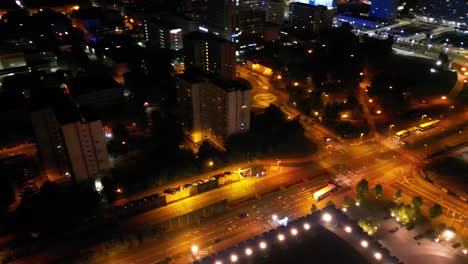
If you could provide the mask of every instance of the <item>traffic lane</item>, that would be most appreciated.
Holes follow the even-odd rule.
[[[216,239],[215,233],[221,236],[244,231],[245,227],[251,225],[258,225],[253,229],[260,230],[264,230],[268,224],[267,220],[271,220],[271,215],[275,213],[281,216],[288,216],[293,218],[302,216],[307,213],[312,202],[312,196],[314,189],[323,182],[320,180],[314,184],[304,186],[299,188],[299,191],[291,193],[280,194],[262,199],[257,202],[255,202],[256,206],[252,206],[246,205],[244,210],[239,209],[235,214],[241,212],[246,212],[250,215],[247,219],[237,220],[237,216],[228,216],[210,226],[201,229],[200,232],[203,236],[192,238],[190,243],[185,237],[182,242],[176,242],[170,246],[170,249],[177,249],[181,247],[185,247],[185,253],[190,249],[191,244],[196,243],[202,244],[209,240],[209,238]],[[358,176],[366,178],[374,174],[376,172],[371,169],[364,172]],[[325,204],[326,200],[317,203],[321,206]],[[173,251],[160,255],[165,256]],[[382,168],[380,165],[377,169]],[[156,257],[151,255],[151,258]]]
[[[446,194],[441,191],[427,188],[422,184],[416,181],[412,182],[408,181],[408,178],[394,183],[393,186],[404,189],[413,196],[419,195],[423,197],[423,202],[425,197],[427,202],[428,201],[432,202],[431,206],[436,203],[438,203],[443,207],[447,208],[453,211],[458,215],[462,216],[463,218],[467,218],[466,212],[468,212],[468,205],[462,202],[457,199]]]
[[[36,144],[30,143],[26,144],[22,144],[18,146],[11,148],[5,148],[0,151],[0,158],[6,158],[12,156],[24,154],[30,156],[34,156],[37,152],[37,148]]]
[[[191,244],[197,243],[202,244],[209,242],[217,238],[222,238],[222,236],[232,236],[244,230],[254,224],[260,224],[256,227],[264,230],[266,223],[258,218],[264,215],[263,211],[269,211],[273,207],[289,207],[282,202],[271,204],[275,197],[285,195],[298,188],[306,188],[307,185],[311,188],[322,185],[327,177],[322,176],[309,182],[304,186],[294,187],[283,192],[273,194],[249,204],[233,210],[226,214],[217,218],[213,221],[207,223],[203,223],[195,230],[190,233],[190,238],[183,234],[179,235],[173,241],[165,241],[163,246],[156,248],[151,247],[144,252],[138,253],[139,257],[143,263],[149,259],[162,260],[167,256],[176,255],[178,251],[183,248],[182,252],[187,252],[190,248]],[[112,261],[106,263],[136,263],[133,257],[134,253],[130,252],[128,257],[118,257],[118,261]],[[245,219],[239,219],[237,215],[242,212],[248,213],[249,217]],[[304,194],[311,197],[311,192],[307,190]],[[160,241],[157,245],[163,245]],[[154,259],[159,256],[161,259]],[[298,202],[296,199],[292,202]]]

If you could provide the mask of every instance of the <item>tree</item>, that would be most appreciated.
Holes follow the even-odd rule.
[[[347,196],[345,196],[343,202],[343,208],[348,208],[350,206],[352,202],[351,198],[350,198]]]
[[[330,200],[326,203],[326,207],[335,207],[335,203],[334,205],[333,201]]]
[[[413,197],[412,201],[412,205],[416,208],[420,209],[422,207],[423,203],[423,201],[421,197],[419,196],[415,196],[417,197]]]
[[[375,196],[377,198],[381,196],[382,196],[383,192],[383,189],[381,184],[376,184],[373,190],[374,197]]]
[[[431,219],[435,219],[436,218],[442,214],[442,209],[440,205],[441,204],[435,204],[430,208],[429,215]]]
[[[312,204],[311,209],[311,213],[313,213],[317,211],[318,209],[316,205],[314,204]]]
[[[356,190],[358,194],[363,196],[363,195],[367,193],[369,189],[368,181],[364,179],[363,179],[357,184],[356,189]]]
[[[358,193],[355,198],[356,205],[358,205],[358,206],[364,201],[364,197],[363,195]]]
[[[399,200],[402,198],[402,190],[398,189],[395,193],[394,196],[394,200],[398,201]]]

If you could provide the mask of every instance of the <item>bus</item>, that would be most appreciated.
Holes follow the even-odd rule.
[[[328,185],[315,192],[313,195],[314,196],[314,200],[317,202],[325,198],[330,195],[336,190],[337,186],[333,184],[328,184]]]
[[[424,131],[435,127],[440,123],[440,120],[433,120],[428,122],[427,122],[419,125],[419,129],[420,131]]]
[[[399,138],[400,139],[408,136],[412,134],[413,132],[409,130],[403,130],[399,131],[395,133],[395,137]]]

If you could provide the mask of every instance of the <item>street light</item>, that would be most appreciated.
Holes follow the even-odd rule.
[[[304,227],[305,230],[309,230],[310,229],[310,225],[308,223],[304,223],[303,227]]]
[[[364,133],[361,133],[360,135],[360,139],[361,141],[364,135]]]
[[[274,214],[273,213],[272,218],[275,222],[278,218],[278,216]]]
[[[421,117],[421,120],[425,118],[426,117],[428,116],[425,114],[424,113]]]
[[[214,264],[222,264],[222,261],[218,260],[216,260]]]
[[[380,115],[382,112],[381,110],[377,110],[376,113]]]
[[[293,236],[296,236],[298,234],[298,230],[294,228],[292,229],[290,230],[292,231],[290,231]]]
[[[248,256],[252,255],[253,252],[251,248],[246,248],[245,250],[245,254]]]
[[[215,164],[214,163],[213,161],[209,161],[208,165],[211,167]]]
[[[362,240],[360,244],[361,244],[362,247],[367,248],[368,246],[368,242],[366,240]]]
[[[448,241],[454,238],[456,234],[451,230],[448,229],[444,231],[445,240]]]
[[[238,258],[239,257],[235,254],[231,254],[230,258],[231,262],[237,262]]]
[[[381,260],[382,258],[382,257],[381,253],[377,252],[374,254],[374,256],[377,260]]]
[[[389,126],[388,135],[387,137],[389,137],[392,129],[394,126],[394,124],[390,124]]]
[[[442,101],[443,100],[446,100],[448,98],[445,96],[441,96]]]
[[[278,236],[278,240],[281,241],[282,241],[286,238],[285,237],[283,234],[279,234]]]
[[[351,233],[352,231],[351,227],[347,226],[346,225],[345,230],[347,233]]]
[[[266,242],[263,242],[263,241],[259,243],[259,247],[262,249],[266,249],[267,247],[267,246]]]
[[[332,216],[329,214],[327,213],[322,216],[322,220],[324,220],[326,222],[330,222],[332,220]]]
[[[191,251],[193,254],[197,254],[199,250],[199,247],[196,245],[194,245],[191,247]]]

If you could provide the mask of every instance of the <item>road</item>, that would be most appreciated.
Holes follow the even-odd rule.
[[[298,217],[307,213],[310,209],[312,193],[317,188],[322,185],[326,177],[318,177],[302,185],[277,193],[230,211],[226,214],[195,227],[179,232],[173,232],[164,237],[162,241],[147,241],[137,250],[123,250],[109,257],[96,259],[96,263],[155,263],[169,256],[182,262],[187,261],[187,254],[191,245],[196,243],[208,254],[264,231],[272,226],[267,222],[273,213],[283,216]],[[337,179],[340,184],[347,185],[353,185],[362,178],[369,178],[371,183],[380,182],[390,183],[395,181],[399,174],[393,173],[394,170],[408,171],[409,167],[406,160],[395,152],[376,142],[370,142],[366,144],[346,147],[339,146],[318,157],[320,160],[319,164],[333,171],[339,172]],[[308,177],[314,174],[310,168],[297,168],[262,181],[261,184],[248,184],[240,182],[232,187],[226,186],[216,193],[212,191],[199,195],[196,200],[201,201],[206,197],[212,201],[223,198],[236,199],[245,192],[244,196],[252,191],[245,188],[253,188],[254,193],[261,189],[268,189],[273,186],[277,186],[289,181]],[[150,213],[137,220],[132,220],[134,224],[140,224],[154,222],[157,218],[154,213]],[[249,217],[245,219],[240,219],[236,216],[242,212],[249,213]],[[334,203],[341,204],[342,196],[333,197]],[[218,239],[222,241],[212,246],[210,241]],[[184,203],[185,199],[180,207],[190,206],[191,202]],[[327,200],[319,202],[319,206],[323,206]]]
[[[14,147],[10,148],[6,148],[0,151],[0,159],[23,154],[28,156],[32,156],[36,155],[37,151],[37,147],[36,144],[30,143],[26,143],[24,144],[20,144]]]

